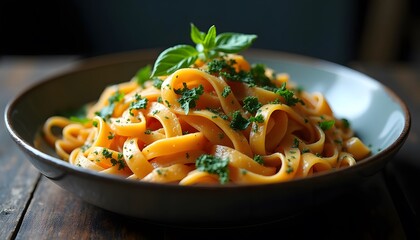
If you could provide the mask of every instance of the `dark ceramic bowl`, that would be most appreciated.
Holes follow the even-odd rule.
[[[251,63],[264,63],[278,72],[288,72],[293,81],[304,87],[308,92],[317,91],[324,93],[336,115],[349,119],[356,133],[363,141],[371,146],[373,154],[354,166],[287,182],[272,184],[249,186],[228,185],[220,186],[183,186],[132,181],[79,168],[57,158],[52,149],[33,144],[45,120],[60,110],[74,108],[98,98],[106,85],[130,80],[139,68],[154,61],[157,56],[157,51],[144,51],[100,57],[82,61],[75,68],[60,75],[46,79],[40,83],[27,89],[8,104],[5,114],[5,121],[10,135],[21,149],[28,155],[31,162],[42,174],[63,188],[92,204],[113,212],[132,217],[158,223],[194,226],[204,226],[255,223],[287,218],[299,213],[316,201],[320,201],[340,192],[348,186],[361,183],[380,170],[400,148],[407,137],[410,127],[410,116],[407,107],[392,91],[370,77],[345,67],[315,59],[281,53],[256,50],[250,50],[244,54]]]

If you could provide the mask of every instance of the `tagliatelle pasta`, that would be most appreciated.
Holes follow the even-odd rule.
[[[130,81],[106,87],[97,102],[87,105],[86,116],[82,119],[52,116],[43,125],[43,134],[47,142],[53,146],[60,157],[73,165],[107,174],[115,174],[136,181],[145,181],[186,185],[231,183],[240,184],[257,184],[281,182],[339,168],[348,167],[370,154],[370,150],[353,132],[347,120],[335,117],[325,97],[320,93],[310,93],[298,88],[289,78],[288,73],[277,73],[261,64],[251,65],[239,54],[222,55],[208,62],[197,60],[189,67],[179,69],[171,74],[140,83],[136,76]],[[55,128],[61,129],[60,134],[55,134]]]

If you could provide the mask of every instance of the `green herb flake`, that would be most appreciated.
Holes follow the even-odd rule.
[[[264,116],[261,114],[256,115],[255,117],[251,116],[249,119],[250,123],[251,122],[263,123],[264,121]]]
[[[257,111],[262,105],[258,100],[258,98],[254,96],[247,96],[243,101],[243,108],[249,112],[253,114],[257,112]]]
[[[201,85],[195,88],[189,89],[186,84],[187,83],[183,82],[183,88],[181,89],[176,89],[174,90],[176,94],[181,95],[181,97],[177,101],[181,104],[181,108],[186,112],[184,113],[188,115],[190,109],[196,107],[196,102],[199,98],[204,92],[204,87]]]
[[[298,148],[300,143],[298,139],[296,138],[294,138],[292,148]]]
[[[163,170],[161,169],[156,169],[157,174],[161,176],[163,175]]]
[[[261,165],[265,164],[264,163],[264,161],[261,155],[254,155],[253,160],[260,164]]]
[[[297,104],[298,103],[302,103],[300,104],[304,105],[304,102],[300,99],[296,97],[293,91],[287,89],[286,87],[286,83],[283,83],[279,89],[278,87],[275,91],[275,93],[283,97],[285,101],[288,106],[293,106]]]
[[[113,132],[109,132],[109,135],[106,137],[110,140],[113,139],[115,135]]]
[[[124,99],[124,93],[121,92],[117,90],[117,91],[108,98],[109,103],[110,104],[106,106],[99,111],[95,112],[95,116],[96,115],[100,117],[106,121],[110,119],[113,113],[115,107],[115,103],[117,103]]]
[[[104,148],[102,152],[102,155],[106,158],[112,158],[112,151],[111,153],[108,149]]]
[[[197,158],[196,162],[196,166],[197,170],[207,172],[211,174],[215,174],[219,176],[219,181],[222,185],[223,184],[227,183],[229,180],[229,169],[228,167],[229,161],[228,157],[223,159],[212,155],[204,154]]]
[[[243,130],[247,128],[249,126],[250,122],[242,116],[241,112],[238,110],[239,111],[235,111],[232,115],[232,120],[230,124],[230,127],[235,130]]]
[[[225,98],[229,95],[232,91],[230,87],[231,86],[225,86],[221,95]]]
[[[254,80],[254,84],[261,87],[271,87],[271,88],[275,86],[268,77],[267,77],[265,73],[266,71],[265,65],[261,64],[255,64],[251,69],[251,74]]]
[[[134,116],[132,110],[136,109],[137,110],[141,109],[145,109],[147,108],[148,100],[147,98],[142,98],[140,95],[136,94],[135,97],[135,101],[131,102],[129,107],[129,111],[130,115]]]
[[[325,131],[330,129],[334,126],[335,122],[334,120],[324,120],[326,121],[319,122],[319,125],[322,130]]]
[[[119,102],[124,99],[125,94],[119,91],[116,91],[115,93],[110,96],[108,100],[110,104],[114,103]]]
[[[149,129],[148,129],[143,132],[148,135],[149,135],[153,132]]]
[[[168,100],[165,100],[165,104],[166,103],[168,108],[172,107],[171,106],[171,105]]]
[[[158,89],[162,89],[161,88],[163,82],[164,81],[158,78],[153,78],[153,86]]]

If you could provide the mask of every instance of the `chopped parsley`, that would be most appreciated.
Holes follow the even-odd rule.
[[[228,169],[229,159],[227,158],[223,159],[212,155],[204,154],[197,158],[196,163],[196,168],[200,171],[202,171],[207,172],[211,174],[215,174],[219,176],[219,181],[222,185],[223,184],[227,183],[229,180],[229,167]]]
[[[115,135],[113,132],[109,132],[109,134],[107,138],[110,140],[114,138],[115,136]]]
[[[102,152],[102,155],[106,158],[112,158],[112,151],[111,153],[108,149],[104,148]]]
[[[164,81],[158,78],[154,78],[153,81],[153,86],[158,89],[162,89],[161,88],[163,82]]]
[[[294,138],[292,148],[298,148],[300,143],[298,139],[296,138]]]
[[[253,84],[254,84],[261,87],[274,87],[274,85],[269,78],[270,77],[267,77],[265,73],[266,71],[265,65],[261,64],[256,64],[251,68],[250,72],[252,76],[253,80]]]
[[[181,95],[183,95],[177,101],[181,104],[181,108],[186,112],[184,113],[188,114],[190,109],[196,107],[196,102],[199,98],[204,92],[204,87],[201,85],[195,88],[191,89],[188,88],[186,83],[184,81],[183,84],[183,89],[176,89],[174,90],[176,94]]]
[[[119,159],[117,160],[113,158],[111,158],[111,161],[110,159],[112,165],[114,166],[118,164],[118,170],[120,170],[124,169],[125,165],[125,161],[123,159]]]
[[[261,165],[265,164],[264,163],[264,161],[261,155],[254,155],[253,160],[260,164]]]
[[[257,111],[262,105],[258,100],[258,98],[254,96],[247,96],[243,101],[243,108],[249,112],[253,114],[257,112]]]
[[[208,63],[208,69],[207,71],[211,74],[219,74],[219,76],[222,71],[225,72],[234,73],[235,71],[235,69],[231,66],[237,62],[231,59],[229,63],[224,59],[223,58],[221,59],[214,59]]]
[[[143,132],[148,135],[149,135],[153,132],[149,129],[148,129]]]
[[[283,83],[280,88],[275,89],[275,93],[283,97],[286,102],[287,105],[292,106],[296,105],[298,103],[304,104],[304,102],[300,99],[296,97],[293,91],[287,89],[286,87],[286,83]]]
[[[130,103],[129,110],[129,112],[131,116],[135,116],[134,115],[132,111],[134,109],[138,110],[141,109],[146,109],[147,107],[148,99],[146,98],[142,98],[140,95],[136,94],[135,93],[135,98],[136,100]]]
[[[225,86],[221,95],[225,98],[232,92],[230,86]]]
[[[156,170],[157,174],[161,176],[165,174],[164,173],[163,169],[156,169],[155,172]]]
[[[168,100],[165,100],[165,102],[170,109],[171,105]]]
[[[335,122],[334,120],[324,120],[326,121],[319,122],[319,125],[323,131],[324,131],[328,130],[334,126]]]
[[[117,103],[123,100],[124,96],[124,94],[117,90],[115,93],[108,98],[109,103],[110,104],[106,106],[99,111],[95,112],[96,115],[99,116],[106,121],[107,120],[112,116],[115,107],[115,103]]]
[[[251,116],[249,119],[250,123],[251,122],[263,123],[264,122],[264,118],[262,114],[259,114],[254,117]]]
[[[234,112],[233,112],[232,116],[232,120],[230,124],[230,127],[235,130],[243,130],[247,128],[249,126],[250,122],[250,121],[243,117],[240,111],[239,110]]]
[[[108,101],[111,103],[119,102],[124,99],[125,94],[119,91],[116,91],[114,94],[109,97]]]
[[[221,76],[230,81],[240,82],[245,83],[251,86],[255,86],[264,87],[274,88],[275,86],[271,81],[265,74],[265,66],[262,64],[257,64],[253,66],[249,72],[246,72],[242,70],[238,71],[232,66],[237,62],[232,59],[227,60],[223,58],[218,59],[214,59],[208,63],[208,70],[207,70],[210,74],[217,75]]]

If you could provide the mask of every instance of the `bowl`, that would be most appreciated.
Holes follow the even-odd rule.
[[[5,121],[8,131],[15,142],[29,157],[29,161],[46,177],[66,190],[76,195],[85,201],[106,210],[137,219],[164,224],[172,224],[192,226],[210,226],[234,224],[248,224],[288,218],[297,214],[316,202],[326,200],[350,186],[362,183],[381,170],[404,143],[410,128],[410,114],[404,102],[388,88],[377,81],[359,72],[343,66],[313,58],[278,52],[250,49],[243,54],[252,63],[263,63],[277,71],[288,73],[293,81],[309,92],[320,91],[325,95],[337,117],[345,118],[350,121],[355,132],[372,149],[372,155],[360,161],[356,165],[282,183],[257,185],[185,186],[132,181],[115,176],[103,174],[73,166],[57,157],[53,150],[44,144],[40,144],[40,129],[46,119],[63,109],[76,108],[97,98],[106,86],[114,83],[128,81],[140,67],[154,62],[158,54],[157,50],[146,50],[103,56],[82,60],[72,69],[44,80],[30,87],[14,98],[8,105],[5,112]]]

